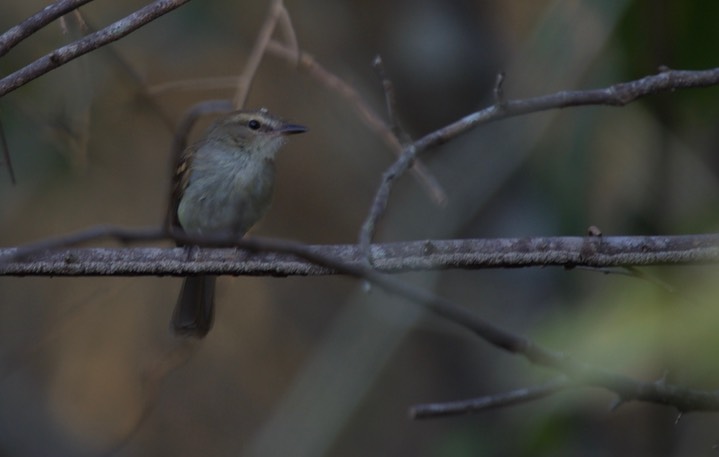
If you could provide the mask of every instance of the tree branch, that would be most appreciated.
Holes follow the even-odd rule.
[[[98,31],[65,46],[61,47],[38,59],[34,62],[0,80],[0,97],[16,89],[46,73],[82,55],[119,39],[159,17],[190,1],[188,0],[156,0],[156,1],[140,9],[120,20]]]
[[[450,416],[454,416],[481,412],[486,410],[512,406],[537,400],[571,388],[582,387],[581,385],[571,381],[565,377],[562,377],[542,385],[514,390],[508,392],[476,398],[442,403],[433,403],[416,405],[411,408],[409,414],[412,419],[427,419]]]
[[[8,52],[16,45],[23,40],[53,21],[89,2],[93,0],[57,0],[19,24],[9,29],[0,36],[0,58]]]
[[[195,238],[177,233],[173,238],[186,244],[201,244],[207,246],[237,246],[247,251],[239,251],[235,248],[193,248],[191,260],[185,248],[68,248],[91,241],[105,239],[134,243],[171,239],[162,229],[131,229],[109,226],[100,226],[83,231],[16,248],[0,248],[0,275],[71,276],[126,275],[163,275],[212,274],[289,276],[294,275],[322,275],[338,273],[319,264],[300,260],[292,255],[280,255],[270,249],[275,240],[260,238],[244,239],[228,243],[227,239]],[[622,266],[693,265],[719,262],[719,235],[702,235],[625,237],[553,237],[416,241],[376,244],[371,247],[376,269],[389,273],[425,270],[450,269],[505,268],[545,266],[608,268]],[[316,245],[305,247],[315,254],[329,256],[348,265],[359,265],[363,259],[361,247],[354,245]]]

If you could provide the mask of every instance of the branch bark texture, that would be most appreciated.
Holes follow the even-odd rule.
[[[375,244],[371,248],[374,267],[381,272],[392,272],[445,269],[508,268],[546,266],[607,268],[612,267],[662,265],[693,265],[719,262],[719,235],[685,235],[681,236],[611,237],[554,237],[417,241]],[[250,251],[233,248],[198,248],[194,249],[145,247],[127,248],[55,248],[51,244],[34,248],[0,248],[0,275],[33,276],[141,276],[207,274],[291,276],[296,275],[325,275],[335,273],[331,268],[299,259],[295,256],[263,249],[263,238],[238,241],[239,248],[253,243]],[[320,255],[330,256],[349,265],[359,265],[363,260],[361,248],[355,245],[313,245],[306,248]],[[123,234],[113,232],[113,237],[124,240],[133,239],[131,230]],[[135,241],[142,240],[143,231],[137,231]]]

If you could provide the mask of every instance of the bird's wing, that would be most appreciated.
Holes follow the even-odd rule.
[[[172,230],[183,229],[179,221],[177,211],[181,200],[188,185],[192,166],[192,160],[197,146],[193,144],[187,147],[182,153],[172,176],[170,202],[166,219],[168,229],[174,229]]]

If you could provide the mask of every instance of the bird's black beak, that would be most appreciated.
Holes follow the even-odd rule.
[[[284,124],[279,130],[280,134],[287,135],[303,133],[308,131],[308,128],[304,126],[296,124]]]

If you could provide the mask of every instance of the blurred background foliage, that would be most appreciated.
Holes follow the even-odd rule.
[[[577,389],[537,402],[471,416],[419,422],[406,418],[411,404],[481,396],[540,383],[553,376],[409,305],[345,277],[313,278],[224,278],[219,281],[217,324],[207,339],[188,348],[169,334],[168,321],[180,281],[174,278],[0,278],[0,455],[214,455],[310,456],[629,455],[709,455],[718,439],[716,414],[688,414],[677,423],[672,408],[631,402],[610,413],[611,394],[595,389]],[[381,241],[410,239],[582,235],[593,224],[607,235],[681,234],[717,231],[719,88],[660,94],[622,108],[582,107],[531,115],[489,124],[423,157],[450,196],[445,206],[436,206],[412,177],[402,178],[378,234]],[[286,1],[301,47],[354,87],[384,117],[383,93],[369,62],[379,52],[396,86],[401,120],[415,138],[490,103],[495,74],[506,70],[505,96],[515,99],[559,90],[601,87],[653,73],[659,68],[703,69],[717,66],[719,3],[672,0],[492,0]],[[148,227],[162,221],[168,192],[170,128],[194,102],[232,96],[232,89],[168,91],[146,95],[158,85],[178,80],[232,76],[240,71],[267,12],[268,3],[209,0],[190,3],[111,46],[81,58],[1,98],[0,111],[19,184],[12,186],[6,173],[0,174],[0,243],[11,246],[103,223]],[[644,380],[667,379],[693,388],[717,389],[719,374],[713,351],[717,346],[716,267],[646,269],[679,292],[642,280],[581,270],[444,271],[408,274],[403,277],[465,305],[498,324],[581,359]],[[247,106],[263,107],[312,129],[282,151],[274,206],[255,233],[317,243],[352,243],[391,154],[343,99],[271,54],[263,60]],[[0,59],[0,73],[7,74],[79,34],[79,25],[68,19],[66,32],[55,22]],[[88,22],[98,29],[145,4],[134,0],[121,2],[96,1],[82,8]],[[27,1],[0,4],[0,29],[5,30],[41,8],[45,2]],[[178,348],[190,356],[185,364],[155,378]]]

